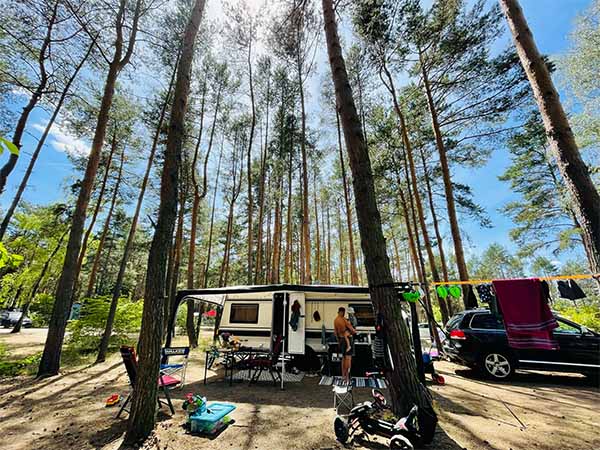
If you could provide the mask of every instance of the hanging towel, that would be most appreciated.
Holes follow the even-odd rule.
[[[552,330],[559,326],[547,303],[547,297],[539,279],[513,279],[511,280],[494,280],[493,284],[504,319],[509,344],[511,348],[557,350],[559,344],[552,338]]]
[[[297,331],[301,314],[301,307],[300,303],[296,300],[292,306],[291,308],[292,312],[291,318],[289,323],[293,331]]]
[[[569,280],[565,281],[560,279],[557,283],[557,287],[561,298],[573,300],[581,299],[586,297],[585,293],[581,289],[577,283],[573,280]]]

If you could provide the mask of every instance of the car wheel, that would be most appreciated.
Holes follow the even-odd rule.
[[[491,350],[493,351],[486,352],[481,359],[480,367],[485,375],[498,380],[505,380],[509,378],[513,375],[515,369],[513,359],[503,352]]]

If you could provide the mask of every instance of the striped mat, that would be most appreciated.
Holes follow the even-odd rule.
[[[386,383],[384,379],[377,379],[362,377],[352,377],[351,379],[353,387],[360,388],[371,388],[386,389],[387,387]],[[332,385],[341,386],[345,386],[345,380],[340,376],[322,376],[319,385],[324,385],[328,386]]]
[[[286,372],[283,376],[284,382],[301,382],[305,375],[303,371],[297,374]],[[242,370],[233,374],[233,381],[249,381],[250,379],[249,370]],[[269,372],[265,370],[259,375],[258,382],[268,382],[272,383],[273,380]]]

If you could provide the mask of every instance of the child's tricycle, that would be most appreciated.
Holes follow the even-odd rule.
[[[408,450],[413,450],[415,445],[419,443],[421,439],[419,432],[417,419],[418,409],[416,405],[412,408],[407,416],[396,421],[385,420],[385,412],[389,410],[385,397],[378,389],[372,389],[373,401],[364,402],[353,407],[347,419],[337,416],[334,422],[334,428],[337,439],[343,444],[357,431],[362,428],[365,433],[382,436],[389,439],[389,449]]]

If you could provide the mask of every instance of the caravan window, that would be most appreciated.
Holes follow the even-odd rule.
[[[355,316],[357,320],[357,325],[365,327],[371,327],[375,326],[375,316],[373,308],[371,304],[349,304],[348,306],[353,308],[355,312]]]
[[[259,304],[243,304],[232,304],[230,314],[230,323],[243,323],[254,324],[258,323],[258,312]]]

